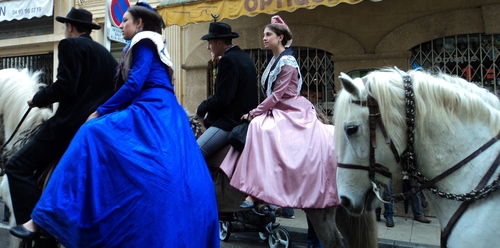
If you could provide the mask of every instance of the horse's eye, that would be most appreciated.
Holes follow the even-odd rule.
[[[356,133],[358,130],[358,126],[356,125],[348,125],[346,126],[345,127],[345,131],[347,135],[351,135]]]

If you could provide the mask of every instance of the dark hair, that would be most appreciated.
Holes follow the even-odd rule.
[[[155,10],[148,6],[148,7],[139,4],[137,5],[132,6],[127,10],[134,19],[134,23],[135,22],[140,18],[142,19],[144,25],[143,30],[148,31],[153,31],[158,33],[161,34],[162,30],[165,26],[162,18],[159,13]]]
[[[90,35],[90,34],[92,30],[93,29],[87,26],[76,23],[68,22],[66,22],[72,25],[77,31],[77,32],[81,33],[85,33]]]
[[[292,39],[292,34],[289,28],[286,26],[278,24],[268,24],[264,27],[270,29],[278,36],[283,35],[282,44],[284,46],[286,46],[287,42]]]
[[[232,43],[232,39],[230,38],[219,38],[221,39],[218,39],[222,41],[224,45],[231,45]]]

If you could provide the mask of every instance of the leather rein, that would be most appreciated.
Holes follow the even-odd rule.
[[[31,110],[31,107],[29,107],[27,111],[25,113],[16,127],[14,131],[9,138],[3,145],[0,150],[0,176],[6,175],[5,174],[5,163],[6,161],[4,160],[3,151],[4,149],[9,143],[13,138],[28,115]]]
[[[401,165],[408,174],[419,182],[421,186],[410,191],[391,196],[391,202],[400,201],[408,198],[424,189],[431,189],[431,191],[439,196],[443,197],[440,191],[434,187],[434,184],[456,171],[466,164],[500,139],[500,133],[458,163],[431,180],[429,180],[416,170],[416,158],[414,150],[415,105],[413,87],[410,76],[404,73],[402,75],[405,87],[408,146],[400,157],[394,144],[387,134],[386,127],[382,121],[378,103],[370,94],[366,101],[352,100],[352,103],[364,107],[368,107],[369,113],[370,145],[370,162],[368,166],[338,163],[338,167],[349,169],[366,170],[370,180],[376,192],[380,186],[387,187],[387,186],[374,178],[376,173],[388,178],[392,178],[392,175],[387,167],[377,163],[375,157],[375,150],[377,146],[376,137],[376,125],[378,124],[385,139],[385,143],[389,145],[397,163]],[[450,219],[441,233],[441,247],[446,247],[447,240],[455,224],[471,203],[477,199],[469,197],[462,199],[454,199],[463,201],[457,210]],[[474,190],[471,192],[472,194],[481,190],[491,178],[500,164],[500,153]]]

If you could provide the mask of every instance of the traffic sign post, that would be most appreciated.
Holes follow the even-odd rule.
[[[123,39],[122,33],[119,27],[123,19],[123,16],[130,6],[129,0],[107,0],[106,8],[105,27],[105,36],[106,38],[105,45],[110,51],[111,45],[110,41],[114,41],[123,43],[127,43],[125,39]]]

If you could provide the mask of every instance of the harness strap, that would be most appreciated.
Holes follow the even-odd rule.
[[[394,200],[399,201],[404,199],[408,199],[411,196],[419,192],[432,186],[439,181],[448,176],[469,162],[500,139],[500,133],[494,137],[477,149],[472,153],[457,164],[436,177],[430,180],[423,184],[419,187],[410,191],[399,194],[394,196]]]
[[[375,154],[375,148],[377,147],[376,136],[376,124],[378,124],[384,137],[386,144],[389,144],[390,148],[394,155],[398,164],[400,161],[400,157],[398,154],[394,144],[389,137],[386,129],[381,117],[377,102],[373,97],[369,95],[367,101],[352,100],[352,103],[362,106],[366,106],[369,110],[370,134],[370,163],[369,167],[361,166],[360,165],[344,164],[338,163],[338,167],[345,168],[365,170],[369,172],[369,178],[373,181],[376,173],[377,173],[389,178],[392,178],[392,174],[387,167],[380,164],[376,163]]]
[[[372,170],[376,173],[380,174],[388,178],[392,178],[392,174],[387,167],[381,165],[377,163],[375,164],[376,166],[372,168],[366,166],[349,164],[338,163],[337,166],[341,168],[353,169],[369,171]]]
[[[5,142],[0,150],[0,175],[1,176],[5,175],[5,167],[4,163],[5,163],[3,155],[1,155],[2,154],[4,149],[8,143],[12,140],[15,135],[26,118],[31,110],[31,107],[29,107],[16,127],[14,131],[11,135],[9,139]]]
[[[466,201],[468,202],[463,202],[457,210],[452,216],[448,222],[446,226],[441,233],[441,236],[440,241],[441,247],[446,247],[447,245],[447,240],[456,223],[466,210],[472,203],[472,201]],[[485,184],[489,181],[500,164],[500,155],[499,153],[487,172],[474,190],[476,191],[480,189],[485,186]]]

